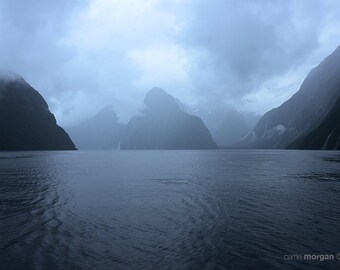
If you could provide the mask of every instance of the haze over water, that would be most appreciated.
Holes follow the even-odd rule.
[[[300,254],[337,254],[340,250],[339,226],[340,222],[340,154],[336,152],[292,151],[227,150],[223,151],[110,151],[94,152],[88,151],[66,152],[1,152],[0,158],[0,269],[339,269],[340,261],[319,261],[285,260],[285,255]]]

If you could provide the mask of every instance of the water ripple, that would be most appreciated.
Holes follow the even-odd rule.
[[[66,152],[0,153],[0,265],[5,269],[286,269],[338,269],[339,264],[332,262],[319,262],[287,261],[282,258],[287,254],[330,253],[339,252],[338,225],[340,221],[340,185],[340,173],[337,162],[339,155],[326,152],[262,151],[152,151],[80,152],[74,153]]]

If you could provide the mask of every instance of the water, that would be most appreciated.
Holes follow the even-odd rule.
[[[286,151],[178,151],[24,152],[0,153],[0,269],[213,269],[340,269],[340,260],[305,260],[295,256],[307,254],[337,254],[340,250],[340,152]]]

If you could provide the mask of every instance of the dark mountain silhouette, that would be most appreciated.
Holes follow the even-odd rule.
[[[331,111],[328,115],[318,127],[306,135],[292,143],[288,148],[308,149],[323,150],[340,150],[340,98],[338,98],[337,102]]]
[[[78,149],[116,149],[118,148],[125,130],[125,125],[119,123],[115,111],[110,107],[106,107],[97,114],[92,118],[81,123],[73,127],[67,128],[68,132],[75,143]]]
[[[287,101],[277,108],[270,111],[263,116],[250,134],[246,138],[236,145],[236,147],[247,148],[285,148],[293,142],[318,127],[326,117],[334,106],[336,101],[340,95],[340,46],[331,55],[326,58],[315,68],[311,70],[302,84],[299,91]]]
[[[203,122],[199,117],[191,115],[181,110],[176,100],[162,89],[158,88],[152,88],[146,95],[144,101],[146,108],[141,116],[133,117],[128,124],[124,138],[121,147],[123,149],[216,149],[217,146]]]
[[[34,89],[22,78],[13,74],[4,76],[2,75],[0,79],[0,150],[74,150],[75,146],[66,132],[61,127],[57,125],[54,115],[50,112],[47,104],[41,95]]]

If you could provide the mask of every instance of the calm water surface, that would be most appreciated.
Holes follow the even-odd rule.
[[[340,260],[302,260],[297,257],[306,254],[337,254],[340,250],[340,152],[286,151],[227,151],[179,151],[23,152],[0,153],[0,269],[238,269],[340,269]]]

